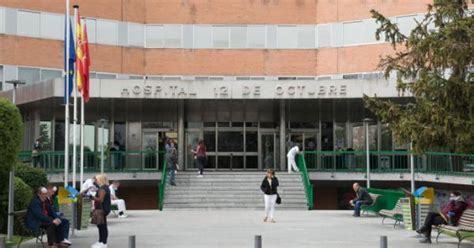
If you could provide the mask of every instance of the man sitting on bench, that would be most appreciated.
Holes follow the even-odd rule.
[[[353,190],[354,190],[356,194],[356,198],[350,201],[350,204],[354,206],[354,212],[353,216],[356,217],[360,217],[360,213],[362,205],[370,205],[374,202],[367,190],[359,185],[358,183],[354,183],[353,186]]]
[[[116,195],[116,191],[117,191],[120,185],[120,181],[113,181],[113,183],[109,186],[111,199],[111,203],[112,205],[116,205],[118,209],[118,216],[120,218],[124,218],[128,217],[125,213],[126,209],[125,202],[123,199],[119,199]]]
[[[420,240],[421,243],[431,243],[431,237],[432,225],[437,226],[443,224],[448,224],[456,227],[461,216],[466,209],[468,205],[465,201],[460,192],[451,192],[450,196],[449,203],[443,207],[441,211],[437,212],[431,212],[427,214],[424,225],[420,229],[416,230],[416,232],[425,236],[424,239]]]
[[[49,197],[48,190],[44,187],[40,187],[37,192],[36,196],[32,200],[29,206],[27,211],[26,222],[26,226],[36,234],[40,232],[40,228],[46,230],[48,242],[48,246],[52,247],[56,245],[57,246],[61,247],[61,244],[65,245],[69,245],[69,242],[65,242],[64,237],[64,225],[51,206],[47,201],[48,195]]]

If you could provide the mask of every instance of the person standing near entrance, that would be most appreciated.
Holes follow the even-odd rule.
[[[168,172],[170,185],[175,186],[176,186],[175,180],[175,176],[177,168],[177,152],[176,147],[173,140],[169,139],[168,138],[166,146],[165,144],[166,154],[166,164]]]
[[[260,187],[263,193],[264,193],[265,211],[265,216],[263,221],[266,222],[270,219],[270,222],[275,223],[274,217],[275,205],[277,200],[278,194],[277,187],[278,189],[279,184],[278,180],[275,176],[275,173],[273,169],[267,169],[265,178],[263,180]]]
[[[41,146],[40,139],[36,139],[34,145],[33,143],[32,155],[33,163],[33,167],[41,166],[40,162],[40,158]]]
[[[199,140],[197,148],[194,150],[192,150],[192,154],[193,153],[196,160],[197,166],[199,170],[199,173],[198,177],[203,177],[204,165],[205,167],[207,157],[206,152],[206,147],[203,140]]]
[[[300,152],[299,145],[297,144],[295,144],[289,151],[287,154],[288,166],[288,173],[292,173],[292,169],[293,170],[296,172],[298,172],[299,171],[297,167],[295,159],[296,159],[296,155]]]

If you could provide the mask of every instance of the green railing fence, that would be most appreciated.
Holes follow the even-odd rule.
[[[163,170],[164,160],[164,151],[109,151],[104,153],[104,172],[117,172],[158,171]],[[45,169],[47,173],[59,173],[64,172],[64,152],[60,151],[42,151],[36,160],[32,156],[31,152],[22,151],[18,155],[19,160],[24,163],[30,163],[34,166],[37,166]],[[96,152],[86,151],[84,154],[84,172],[100,172],[101,164],[101,152]],[[70,152],[69,167],[72,171],[72,152]],[[77,152],[77,171],[79,171],[79,152]]]
[[[299,170],[304,184],[305,193],[307,200],[308,210],[312,210],[314,206],[313,191],[313,186],[311,183],[306,165],[305,161],[305,157],[301,155],[298,155],[297,161],[298,167]]]
[[[366,151],[306,151],[303,153],[308,171],[348,172],[365,172],[367,167],[366,162],[367,158]],[[464,175],[469,174],[474,175],[474,154],[443,153],[435,152],[428,152],[423,154],[414,155],[414,163],[415,171],[421,173],[439,174],[460,175]],[[410,171],[410,153],[407,151],[370,151],[369,154],[371,173],[398,172],[402,173]]]
[[[159,210],[161,211],[163,210],[165,194],[166,187],[167,183],[168,173],[167,165],[165,160],[163,160],[163,167],[160,184],[159,187]]]

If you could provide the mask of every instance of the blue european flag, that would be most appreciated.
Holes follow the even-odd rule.
[[[75,48],[74,43],[74,38],[71,23],[71,21],[65,20],[64,41],[64,71],[69,74],[69,82],[67,82],[67,78],[65,76],[64,83],[64,102],[66,103],[68,98],[70,98],[72,91],[73,87],[74,71],[74,65],[76,58]],[[67,40],[67,30],[69,26],[69,61],[67,61]],[[66,63],[69,63],[69,70],[70,71],[66,72],[67,68]],[[67,83],[69,86],[69,92],[66,92],[67,86],[66,88]]]

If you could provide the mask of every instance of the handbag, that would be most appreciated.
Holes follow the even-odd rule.
[[[99,225],[104,224],[105,224],[105,217],[104,210],[100,209],[94,209],[92,213],[91,224]]]
[[[277,204],[281,204],[281,198],[279,194],[277,193],[276,205]]]

